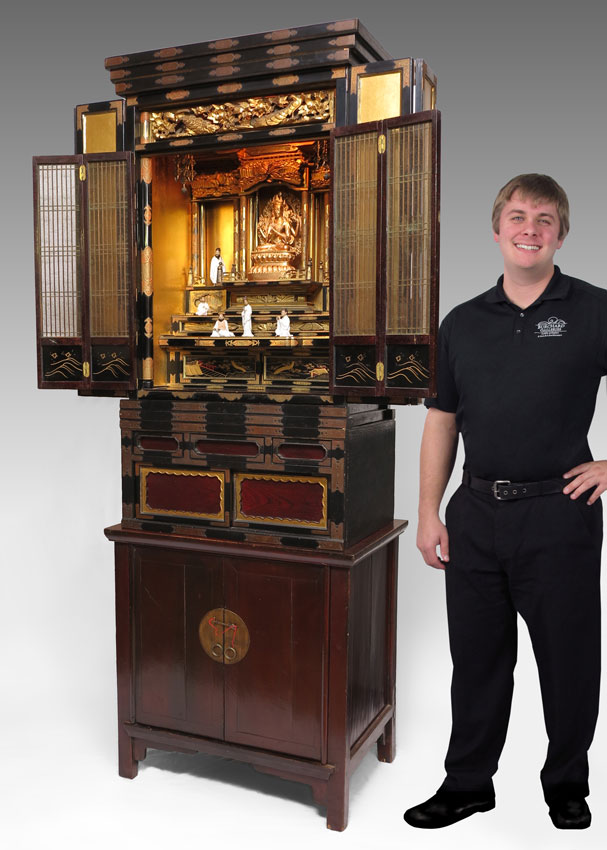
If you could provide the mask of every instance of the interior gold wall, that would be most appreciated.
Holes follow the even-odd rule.
[[[171,314],[183,313],[185,309],[185,289],[190,261],[190,198],[181,192],[181,184],[174,180],[173,157],[158,157],[153,160],[152,207],[153,286],[154,290],[154,384],[166,383],[166,354],[157,344],[158,335],[170,331]]]
[[[226,273],[230,273],[234,258],[234,203],[232,200],[204,202],[203,263],[202,275],[207,285],[211,285],[209,274],[211,260],[216,248],[220,247]]]

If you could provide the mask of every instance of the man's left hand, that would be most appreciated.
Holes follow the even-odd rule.
[[[562,476],[566,479],[572,478],[573,480],[569,482],[563,490],[564,494],[570,495],[570,498],[575,499],[594,486],[594,492],[589,496],[587,504],[592,505],[607,489],[607,460],[582,463],[567,472]]]

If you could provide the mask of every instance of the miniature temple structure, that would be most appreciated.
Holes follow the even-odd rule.
[[[120,774],[133,779],[149,748],[218,754],[252,763],[256,769],[310,784],[333,829],[346,828],[349,777],[371,745],[384,762],[394,758],[397,539],[407,523],[394,519],[394,413],[389,404],[415,404],[434,393],[438,307],[440,115],[436,110],[436,77],[423,59],[392,59],[357,19],[114,56],[105,60],[117,99],[76,107],[74,154],[33,158],[39,387],[121,398],[123,507],[121,521],[105,531],[115,545]]]

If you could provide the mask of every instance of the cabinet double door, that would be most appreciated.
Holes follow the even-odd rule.
[[[139,723],[321,761],[323,735],[323,698],[327,668],[327,568],[254,558],[217,556],[205,553],[143,547],[134,548],[132,625],[135,720]]]

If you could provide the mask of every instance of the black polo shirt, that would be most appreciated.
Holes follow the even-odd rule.
[[[607,291],[563,274],[557,266],[542,296],[523,310],[511,302],[503,291],[503,275],[494,288],[453,309],[442,322],[439,334],[438,375],[438,397],[426,400],[427,406],[454,413],[464,442],[466,459],[464,465],[473,475],[491,480],[530,481],[558,477],[573,466],[592,459],[587,440],[601,377],[607,373]]]

